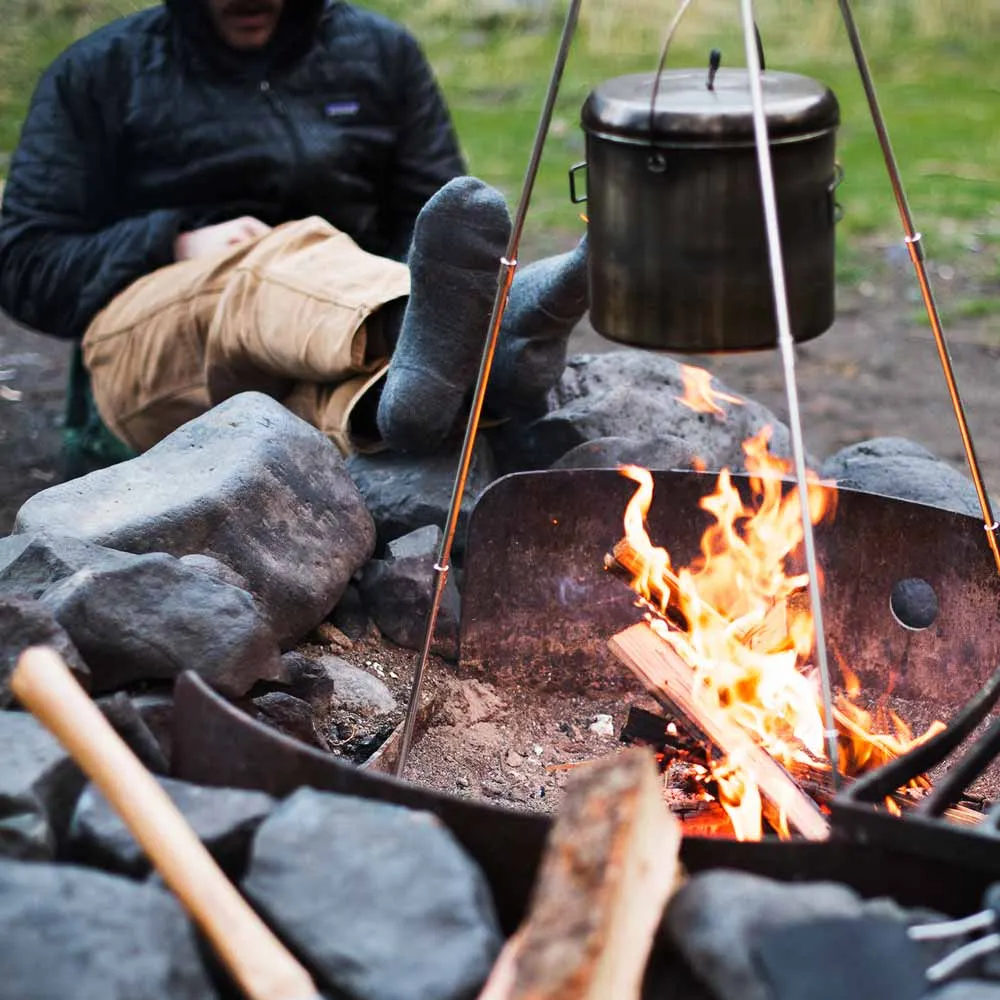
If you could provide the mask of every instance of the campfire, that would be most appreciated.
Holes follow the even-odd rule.
[[[806,593],[809,578],[794,565],[803,534],[798,487],[785,488],[790,462],[769,453],[770,428],[765,428],[744,443],[751,498],[745,502],[728,469],[720,472],[714,491],[699,504],[713,519],[700,540],[700,555],[686,566],[675,566],[670,553],[650,539],[645,522],[654,498],[650,471],[637,466],[623,466],[620,472],[638,485],[624,515],[624,536],[606,560],[606,567],[624,575],[646,611],[646,621],[614,637],[611,648],[677,716],[677,725],[696,736],[694,744],[667,740],[662,750],[665,764],[681,764],[681,776],[668,767],[671,778],[696,790],[700,799],[721,804],[738,839],[761,839],[766,820],[780,836],[789,837],[793,828],[807,837],[822,839],[827,829],[823,811],[834,789],[834,776],[826,750],[820,683],[812,661],[816,635]],[[861,686],[847,664],[840,664],[844,687],[833,708],[839,748],[838,772],[847,781],[908,751],[945,728],[939,721],[916,739],[902,718],[888,712],[871,713],[857,704]],[[711,387],[709,373],[685,365],[684,405],[719,418],[726,414]],[[807,504],[813,525],[835,515],[836,491],[811,477]],[[927,776],[919,776],[886,802],[896,812],[930,788]]]

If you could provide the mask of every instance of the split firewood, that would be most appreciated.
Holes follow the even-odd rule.
[[[623,538],[614,547],[613,551],[605,555],[604,566],[606,571],[629,582],[641,574],[643,567],[643,559],[629,541]],[[649,579],[650,599],[654,606],[661,609],[664,617],[682,629],[687,628],[687,621],[681,610],[672,601],[675,595],[663,589],[658,581]]]
[[[693,670],[672,648],[652,631],[647,623],[640,623],[613,636],[608,643],[614,655],[640,679],[652,695],[677,711],[727,757],[739,759],[742,766],[758,784],[762,797],[787,819],[788,824],[807,839],[824,840],[829,835],[829,824],[817,805],[799,787],[783,767],[753,741],[748,734],[720,713],[713,713],[695,702],[692,694]]]
[[[778,601],[771,606],[760,625],[739,637],[750,649],[771,652],[792,648],[789,630],[787,603],[783,601]]]
[[[527,919],[504,952],[479,1000],[639,1000],[647,962],[666,902],[679,882],[680,825],[663,803],[657,767],[650,751],[636,748],[577,771],[567,784],[565,798],[544,853]]]
[[[781,600],[772,606],[759,626],[745,636],[745,640],[752,649],[778,650],[789,646],[787,614],[787,603]],[[629,582],[640,576],[645,568],[645,560],[628,539],[624,537],[616,543],[611,553],[605,554],[604,567],[606,571]],[[681,630],[686,631],[689,625],[686,615],[678,605],[676,592],[668,590],[657,579],[651,578],[647,582],[650,604],[663,618]],[[712,613],[723,621],[724,617],[718,610],[712,609]]]

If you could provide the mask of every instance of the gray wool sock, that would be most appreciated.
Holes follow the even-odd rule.
[[[569,334],[588,308],[587,239],[585,235],[577,247],[565,254],[540,260],[516,272],[502,326],[490,382],[489,401],[491,410],[502,413],[532,408],[558,381],[565,367]]]
[[[429,452],[441,444],[451,430],[477,373],[496,292],[500,264],[512,226],[503,195],[476,178],[462,177],[449,182],[429,200],[417,218],[408,259],[412,284],[396,348],[392,356],[378,408],[377,421],[380,433],[391,449]]]

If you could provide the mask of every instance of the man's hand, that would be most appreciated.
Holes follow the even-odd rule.
[[[246,216],[223,223],[180,234],[176,239],[174,248],[176,261],[180,261],[214,255],[264,235],[270,231],[271,227],[251,216]]]

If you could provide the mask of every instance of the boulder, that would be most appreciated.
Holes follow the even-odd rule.
[[[287,692],[275,690],[253,698],[252,702],[259,720],[302,742],[324,749],[328,749],[326,742],[318,732],[312,708],[308,702]]]
[[[377,625],[384,635],[401,646],[417,650],[421,649],[436,582],[436,564],[442,533],[437,526],[428,525],[393,541],[387,546],[385,559],[372,561],[364,568],[360,583],[362,595]],[[436,624],[432,652],[452,661],[457,661],[461,600],[454,577],[448,576]]]
[[[286,671],[286,680],[290,693],[306,701],[318,712],[327,712],[334,708],[342,708],[365,717],[372,717],[393,712],[397,707],[395,699],[386,684],[377,677],[337,656],[325,655],[316,658],[290,652],[283,657]]]
[[[834,480],[839,486],[921,503],[981,518],[982,514],[974,484],[970,479],[918,443],[899,437],[884,437],[864,441],[842,449],[826,460],[821,469],[822,478]]]
[[[101,546],[89,544],[74,537],[43,534],[34,535],[22,534],[0,539],[0,595],[38,599],[52,586],[79,571],[116,559],[118,554]]]
[[[138,458],[44,490],[27,501],[16,516],[15,533],[57,532],[136,554],[163,552],[179,557],[198,553],[216,558],[240,575],[258,600],[281,643],[290,647],[331,612],[354,572],[369,559],[375,544],[374,524],[337,448],[323,434],[265,395],[253,392],[240,394],[186,424]]]
[[[693,876],[671,900],[664,918],[668,937],[696,974],[719,1000],[770,1000],[770,990],[762,979],[754,960],[757,943],[769,930],[826,917],[860,917],[864,911],[862,900],[852,889],[836,883],[785,884],[754,875],[719,869]]]
[[[258,831],[243,888],[258,909],[315,971],[320,988],[334,995],[379,1000],[466,1000],[477,995],[503,942],[484,875],[443,825],[430,815],[387,804],[307,789],[300,789],[275,810]]]
[[[617,468],[622,465],[632,464],[655,470],[672,469],[690,470],[698,467],[698,457],[684,441],[673,437],[640,441],[619,437],[607,437],[587,441],[573,448],[552,464],[553,469]]]
[[[22,652],[30,646],[45,645],[55,649],[63,658],[79,682],[87,689],[90,685],[90,672],[66,632],[55,619],[51,612],[36,601],[29,598],[0,597],[0,708],[7,708],[13,700],[9,687],[9,679]]]
[[[372,455],[355,455],[347,460],[348,469],[365,499],[377,526],[379,552],[392,540],[428,525],[435,525],[444,530],[450,506],[459,458],[458,454],[423,456],[388,452]],[[476,444],[460,512],[453,551],[457,558],[463,553],[469,515],[479,495],[496,477],[496,464],[486,438],[481,438]]]
[[[170,895],[153,887],[70,865],[26,864],[0,859],[0,996],[20,1000],[207,1000],[218,997],[200,960],[196,937],[178,902]]]
[[[7,711],[0,713],[0,857],[47,861],[56,857],[78,797],[85,784],[85,778],[74,762],[53,736],[28,713]]]
[[[547,469],[574,449],[596,440],[617,439],[614,449],[623,450],[625,441],[647,451],[661,466],[666,460],[671,467],[745,470],[744,441],[768,426],[771,430],[770,445],[772,453],[785,458],[791,455],[790,435],[786,426],[769,410],[755,401],[737,395],[715,379],[712,389],[741,399],[740,404],[721,400],[722,414],[698,413],[679,401],[684,392],[682,364],[664,355],[624,350],[595,355],[579,355],[570,360],[560,382],[550,394],[549,413],[532,422],[513,425],[506,431],[509,452],[521,455],[521,468]]]
[[[274,636],[250,594],[190,568],[167,554],[134,555],[98,549],[94,563],[48,588],[38,600],[64,628],[90,668],[94,692],[112,691],[134,682],[173,678],[186,669],[194,670],[225,695],[240,696],[257,681],[280,677],[280,653]]]
[[[160,777],[158,781],[212,855],[229,877],[238,880],[244,873],[253,835],[277,803],[272,797],[262,792],[228,788],[204,787],[173,779]],[[88,784],[80,797],[69,828],[69,851],[73,860],[114,873],[141,879],[151,872],[152,867],[145,854],[118,816],[95,786]]]

